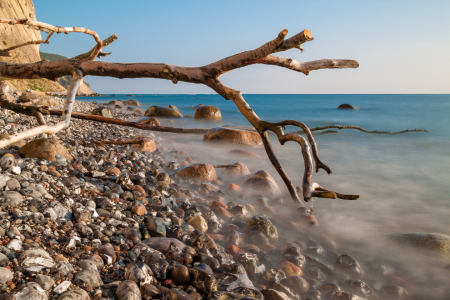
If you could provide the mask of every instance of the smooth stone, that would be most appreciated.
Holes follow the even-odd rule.
[[[188,224],[192,226],[194,229],[198,230],[202,233],[205,233],[208,229],[208,224],[206,220],[201,216],[196,216],[189,220]]]
[[[55,281],[50,277],[42,274],[38,274],[37,273],[35,282],[39,284],[44,290],[50,290],[52,286],[56,285],[55,284]]]

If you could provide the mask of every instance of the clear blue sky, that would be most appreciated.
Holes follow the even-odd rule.
[[[120,36],[118,40],[104,50],[115,52],[104,60],[118,62],[158,62],[189,66],[201,66],[242,51],[253,49],[276,37],[279,32],[285,28],[289,30],[288,37],[308,28],[316,39],[303,45],[306,52],[291,50],[278,55],[291,57],[302,62],[326,58],[353,59],[360,63],[360,68],[343,70],[322,70],[311,72],[309,76],[272,66],[252,66],[230,72],[220,78],[228,86],[249,93],[450,93],[450,1],[301,1],[297,0],[285,1],[201,1],[99,0],[58,1],[36,0],[35,4],[37,20],[60,26],[79,26],[95,30],[103,39],[114,33]],[[212,93],[209,88],[199,85],[184,83],[173,84],[169,81],[154,79],[121,79],[86,77],[94,91],[102,93]],[[70,57],[85,52],[95,45],[91,36],[75,33],[52,37],[51,45],[41,45],[41,51],[59,54]]]

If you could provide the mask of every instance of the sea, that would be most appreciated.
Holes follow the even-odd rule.
[[[357,194],[361,197],[357,201],[322,199],[315,199],[306,206],[313,206],[315,215],[321,227],[327,229],[349,252],[361,257],[368,253],[367,243],[354,241],[369,241],[380,235],[393,232],[414,232],[450,234],[450,95],[376,94],[243,94],[244,98],[261,119],[273,122],[290,119],[301,121],[311,128],[329,125],[356,125],[368,130],[397,132],[408,129],[426,129],[426,132],[414,132],[399,134],[372,134],[354,130],[334,130],[338,133],[319,134],[315,136],[321,160],[331,168],[333,173],[329,175],[322,171],[313,174],[313,180],[326,188],[345,194]],[[142,112],[152,105],[163,106],[174,105],[186,116],[194,116],[193,106],[200,104],[217,106],[222,114],[222,120],[213,122],[198,121],[188,117],[182,119],[160,120],[163,126],[190,128],[210,128],[226,125],[250,126],[249,122],[240,114],[234,103],[214,94],[180,95],[148,95],[108,95],[104,97],[79,98],[79,100],[103,104],[113,100],[138,100]],[[285,193],[283,197],[286,209],[293,210],[287,191],[278,175],[266,157],[262,147],[249,148],[203,142],[202,135],[186,135],[167,133],[155,133],[168,148],[186,149],[196,161],[214,164],[231,164],[241,160],[247,164],[251,172],[266,170],[275,178]],[[291,142],[281,147],[273,134],[271,138],[276,154],[296,186],[301,184],[304,168],[299,145]],[[238,148],[260,154],[264,159],[258,161],[233,157],[228,152]],[[338,106],[345,103],[355,106],[359,110],[337,110]],[[421,276],[429,278],[431,270],[427,270]],[[288,126],[286,133],[300,129]],[[427,261],[419,269],[426,270]],[[295,229],[290,234],[295,235]]]

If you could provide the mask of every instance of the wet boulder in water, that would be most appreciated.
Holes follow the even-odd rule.
[[[251,131],[228,127],[217,127],[211,129],[204,134],[203,140],[206,141],[222,142],[226,143],[246,145],[253,146],[262,146],[262,140],[259,134],[255,131]]]
[[[354,258],[349,255],[345,254],[339,256],[335,263],[335,269],[350,276],[359,278],[363,276],[363,273],[359,264]]]
[[[263,158],[259,155],[255,153],[243,150],[237,149],[230,151],[230,154],[234,156],[244,157],[245,158],[257,159],[261,159]]]
[[[422,251],[426,254],[433,254],[426,257],[437,258],[446,263],[450,263],[450,236],[442,234],[434,233],[426,233],[404,232],[399,232],[397,233],[391,233],[386,235],[389,240],[393,241],[399,245],[402,246],[401,251],[404,251],[405,249]]]
[[[268,286],[269,289],[272,289],[283,293],[287,295],[290,299],[297,300],[301,300],[301,299],[300,295],[286,286],[278,282],[274,281],[272,281]]]
[[[264,289],[266,290],[261,290],[261,292],[264,296],[264,299],[273,300],[291,300],[291,298],[287,295],[285,293],[272,289]]]
[[[298,267],[302,267],[305,263],[306,261],[305,257],[301,252],[300,248],[297,245],[293,244],[286,248],[286,249],[283,254],[283,259],[292,263]]]
[[[156,106],[152,106],[148,108],[144,115],[146,116],[153,117],[168,117],[179,118],[183,118],[183,116],[179,111],[169,108],[162,107]]]
[[[278,185],[271,175],[268,172],[261,170],[252,175],[244,184],[243,187],[247,190],[258,194],[262,193],[267,194],[273,196],[280,196],[281,192]]]
[[[352,293],[365,299],[372,300],[378,299],[378,298],[374,291],[364,282],[360,280],[356,280],[350,279],[352,280],[347,280],[344,282],[345,286],[344,289]]]
[[[134,106],[140,106],[140,105],[137,101],[133,99],[130,99],[126,101],[122,101],[123,105]]]
[[[138,121],[138,123],[146,125],[155,126],[161,126],[160,122],[154,117],[149,118],[143,119]]]
[[[359,109],[349,104],[342,104],[340,105],[339,105],[337,109],[342,109],[353,110],[357,110]]]
[[[189,165],[180,169],[176,170],[175,173],[178,177],[185,179],[198,180],[203,181],[210,182],[217,179],[217,175],[215,169],[212,165],[204,163],[204,164],[200,163],[196,163],[196,164]]]
[[[180,285],[184,286],[189,285],[190,281],[189,270],[186,266],[176,263],[172,266],[171,274],[171,278],[174,282],[176,285]]]
[[[249,233],[263,233],[270,239],[274,240],[278,239],[278,232],[276,228],[269,219],[263,216],[256,216],[247,221],[247,222],[245,226],[245,230]]]
[[[307,292],[309,290],[310,286],[310,285],[307,280],[299,276],[292,276],[281,282],[285,284],[294,291],[299,294],[303,294]]]
[[[112,118],[112,115],[110,109],[106,107],[99,107],[92,110],[91,114],[94,115],[102,116],[103,117]]]
[[[326,283],[322,285],[319,290],[323,296],[328,297],[330,297],[335,293],[341,292],[341,288],[336,284],[332,283]]]
[[[262,279],[266,282],[268,283],[273,281],[278,282],[279,282],[287,277],[284,271],[280,269],[267,269],[262,275]]]
[[[206,106],[201,106],[196,108],[194,118],[197,119],[216,120],[221,120],[222,118],[220,110],[216,107],[208,105]]]
[[[73,159],[72,155],[69,152],[63,145],[56,141],[48,139],[43,138],[41,139],[35,139],[29,142],[20,148],[19,151],[22,157],[27,158],[36,158],[56,162],[56,155],[62,155],[68,161],[72,161]]]
[[[385,286],[381,288],[379,292],[380,296],[381,299],[390,300],[404,300],[408,299],[408,292],[403,288],[399,286],[395,286],[391,285],[392,286]]]
[[[155,141],[147,137],[142,137],[137,139],[135,139],[141,142],[143,144],[132,144],[131,147],[133,150],[138,151],[147,152],[151,153],[155,151],[156,151],[156,146]]]
[[[250,174],[250,172],[248,168],[245,164],[240,162],[235,162],[232,167],[227,167],[221,172],[221,176],[224,177],[235,178],[239,178]]]

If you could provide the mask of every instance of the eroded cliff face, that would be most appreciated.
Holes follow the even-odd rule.
[[[4,49],[24,42],[41,39],[40,31],[28,28],[27,26],[19,25],[0,24],[0,49]],[[21,19],[25,18],[29,19],[36,20],[35,9],[32,0],[0,0],[0,18],[13,19]],[[59,92],[67,90],[58,83],[45,79],[36,79],[28,80],[24,79],[16,80],[6,79],[0,77],[0,80],[5,80],[12,89],[23,90],[31,89],[49,92]],[[39,52],[39,45],[28,45],[11,51],[13,57],[4,57],[0,56],[0,61],[15,63],[33,63],[41,60]],[[78,91],[85,93],[92,93],[89,87],[83,84]],[[39,20],[44,22],[47,20]]]

